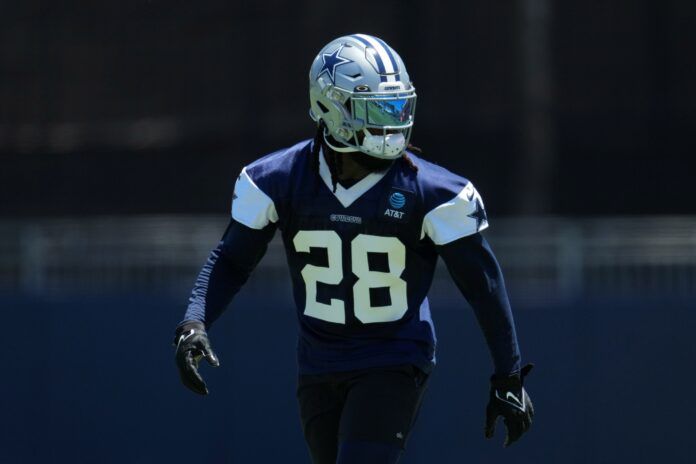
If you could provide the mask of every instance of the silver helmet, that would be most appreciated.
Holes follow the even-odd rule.
[[[408,145],[414,121],[416,94],[402,59],[392,48],[379,38],[364,34],[355,34],[334,39],[322,49],[313,61],[309,74],[310,116],[318,124],[323,123],[325,142],[333,149],[340,152],[359,151],[371,156],[384,159],[394,159],[400,156]]]

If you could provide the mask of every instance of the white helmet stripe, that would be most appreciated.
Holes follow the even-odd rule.
[[[370,43],[370,44],[377,52],[384,63],[385,71],[387,74],[387,78],[390,83],[396,81],[395,70],[391,59],[387,51],[381,43],[371,36],[364,34],[355,34],[357,36]]]

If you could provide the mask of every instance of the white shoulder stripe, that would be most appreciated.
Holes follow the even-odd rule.
[[[434,208],[425,215],[422,226],[421,238],[428,236],[437,245],[442,245],[466,236],[474,234],[488,227],[488,223],[485,217],[483,200],[470,181],[453,199]]]
[[[235,185],[232,207],[232,217],[237,221],[253,229],[262,229],[271,222],[278,222],[278,215],[273,200],[255,184],[244,168],[241,173]]]

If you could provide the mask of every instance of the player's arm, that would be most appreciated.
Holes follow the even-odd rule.
[[[210,345],[206,331],[224,311],[234,296],[246,282],[265,252],[275,230],[275,225],[270,225],[260,230],[252,229],[232,219],[217,247],[212,250],[195,283],[184,319],[175,329],[176,361],[183,384],[196,393],[207,394],[208,390],[198,371],[198,362],[203,357],[212,365],[216,367],[220,364]]]
[[[269,225],[260,230],[252,229],[232,218],[217,248],[213,249],[198,276],[191,294],[188,307],[182,324],[195,321],[203,324],[207,330],[224,311],[234,296],[246,282],[256,266],[265,253],[269,242],[275,231],[275,225]]]
[[[472,307],[483,333],[492,356],[496,375],[501,376],[510,375],[520,370],[520,354],[513,317],[501,269],[489,244],[479,232],[437,247],[438,252],[445,263],[456,285]]]
[[[502,415],[507,429],[505,447],[517,440],[531,425],[534,412],[532,403],[523,386],[523,379],[533,367],[529,364],[520,370],[520,354],[513,317],[501,269],[489,244],[479,232],[437,247],[438,251],[446,264],[455,283],[472,307],[486,340],[494,362],[495,372],[491,379],[490,397],[486,413],[485,436],[489,438],[493,437],[497,417]]]
[[[272,200],[256,186],[244,169],[236,182],[232,211],[232,218],[219,244],[210,254],[195,283],[183,321],[178,325],[175,332],[176,360],[182,382],[191,390],[200,394],[208,394],[208,389],[198,371],[198,361],[204,357],[211,365],[218,366],[219,362],[210,345],[208,338],[207,331],[228,306],[234,296],[246,282],[256,266],[265,253],[269,242],[274,234],[278,217]]]
[[[424,197],[429,210],[424,217],[421,236],[430,238],[446,264],[457,286],[472,306],[489,348],[494,362],[494,374],[491,378],[490,401],[487,409],[486,436],[491,438],[497,417],[503,414],[508,431],[506,446],[518,439],[530,426],[533,413],[531,402],[522,385],[524,376],[529,372],[530,367],[520,368],[520,355],[513,318],[501,270],[491,248],[480,232],[489,226],[482,198],[471,182],[450,173],[440,176]]]

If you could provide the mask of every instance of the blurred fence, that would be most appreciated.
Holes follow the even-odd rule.
[[[545,301],[570,300],[585,294],[622,295],[652,294],[696,297],[696,218],[683,217],[599,218],[576,220],[547,217],[536,218],[494,219],[492,228],[486,232],[502,264],[510,288],[515,299],[539,304]],[[130,291],[187,292],[209,251],[218,242],[226,223],[226,218],[204,216],[151,216],[147,217],[113,217],[0,221],[0,291],[36,294],[69,291]],[[281,240],[276,236],[260,266],[265,274],[287,274]],[[447,273],[441,268],[437,272],[436,283]]]
[[[22,348],[3,359],[7,380],[0,388],[0,463],[17,464],[40,462],[129,463],[181,462],[306,463],[308,459],[297,417],[295,356],[296,312],[292,310],[285,258],[277,238],[252,278],[211,332],[223,368],[203,371],[213,394],[203,399],[181,387],[172,360],[171,331],[180,320],[187,295],[198,270],[225,227],[226,218],[169,216],[0,221],[0,303],[7,328],[6,346]],[[534,427],[515,449],[518,464],[695,462],[690,421],[696,408],[688,402],[677,414],[673,403],[682,386],[696,382],[692,367],[696,352],[693,336],[696,330],[696,218],[642,218],[570,220],[559,218],[492,219],[492,229],[487,232],[508,278],[524,359],[538,364],[528,383],[537,411]],[[438,336],[438,365],[403,464],[468,462],[509,463],[509,451],[500,447],[500,432],[493,442],[483,440],[481,427],[491,364],[479,329],[441,266],[430,295]],[[181,445],[181,411],[197,426],[187,430],[192,446]]]

